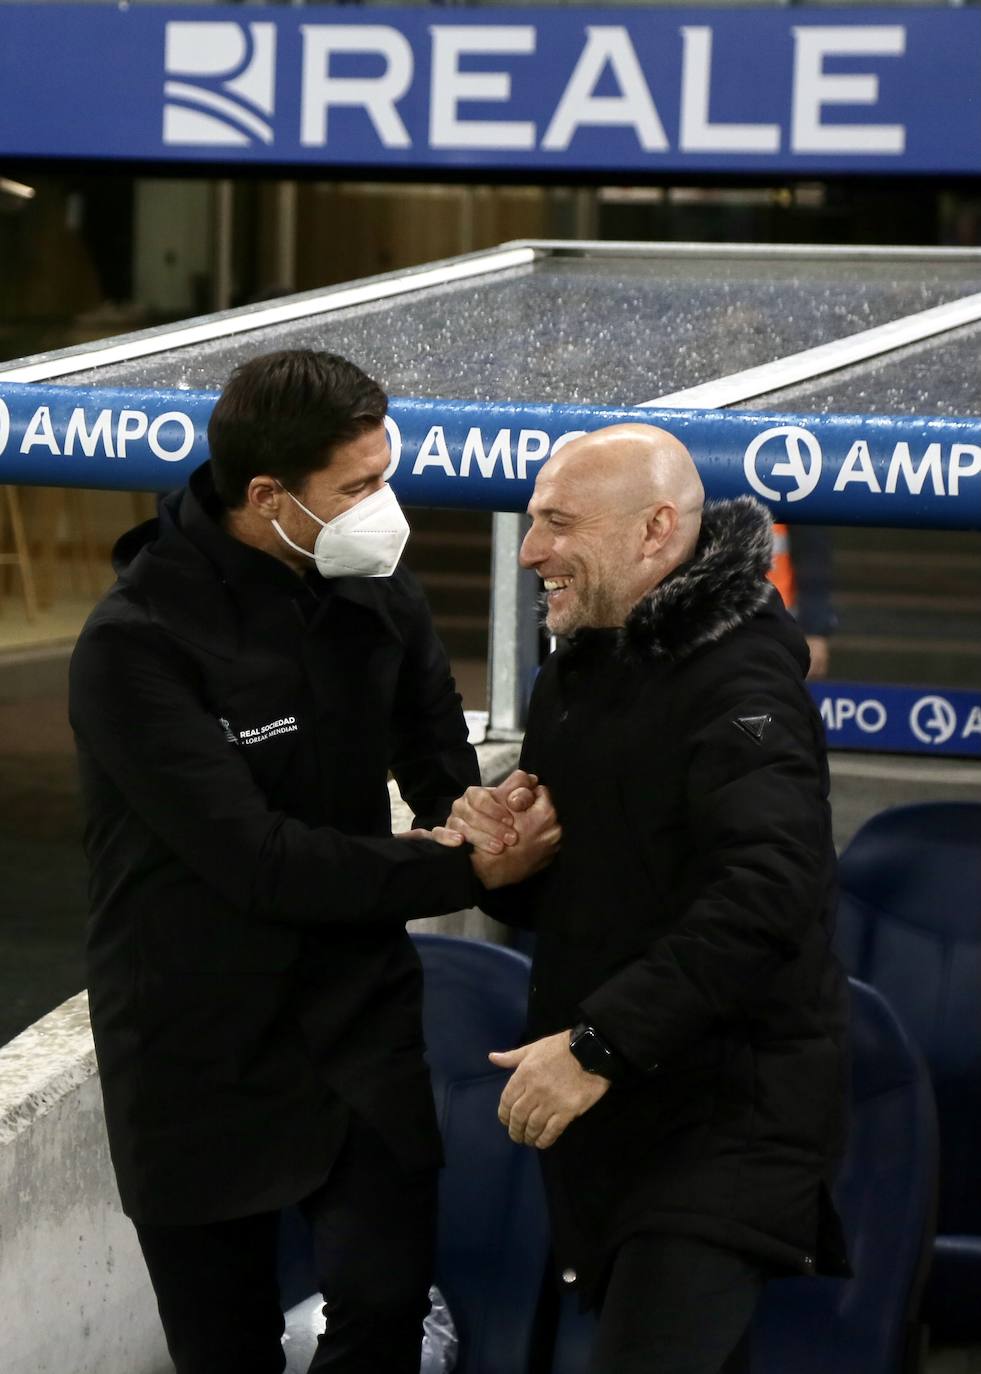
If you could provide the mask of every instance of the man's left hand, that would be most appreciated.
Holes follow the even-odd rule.
[[[609,1089],[610,1081],[602,1076],[587,1072],[573,1055],[569,1047],[570,1032],[568,1030],[507,1052],[493,1052],[488,1056],[496,1066],[515,1069],[500,1099],[498,1115],[513,1141],[545,1149],[552,1145],[574,1119],[592,1107]]]

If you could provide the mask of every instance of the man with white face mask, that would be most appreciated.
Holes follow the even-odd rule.
[[[210,461],[161,504],[158,518],[124,535],[113,554],[118,580],[87,621],[72,659],[70,709],[79,751],[90,867],[89,994],[110,1141],[123,1207],[136,1223],[177,1374],[278,1374],[285,1364],[275,1262],[279,1209],[298,1202],[311,1224],[329,1323],[311,1369],[339,1374],[416,1374],[432,1266],[438,1137],[421,1037],[421,972],[404,921],[470,906],[478,889],[514,882],[549,863],[559,839],[554,813],[544,793],[515,827],[522,837],[497,856],[471,854],[443,824],[455,799],[479,779],[458,696],[418,584],[399,562],[409,529],[386,480],[385,392],[356,366],[334,355],[300,351],[258,357],[236,370],[209,422]],[[387,785],[391,771],[417,816],[410,837],[392,838]]]

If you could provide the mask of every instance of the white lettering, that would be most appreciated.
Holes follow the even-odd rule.
[[[882,730],[886,723],[887,713],[883,704],[875,699],[867,699],[859,704],[855,714],[858,727],[865,733],[876,733]]]
[[[661,152],[669,149],[667,138],[627,29],[621,26],[587,25],[587,41],[542,141],[542,149],[550,151],[565,151],[579,128],[586,126],[627,126],[635,129],[640,146],[646,151]],[[608,64],[621,92],[619,96],[595,97],[594,92]]]
[[[119,414],[116,432],[116,445],[118,457],[126,458],[127,443],[143,438],[148,432],[148,418],[144,412],[124,409]]]
[[[845,724],[856,716],[857,711],[856,704],[852,699],[842,698],[835,703],[836,708],[834,728],[838,730],[842,729]]]
[[[912,495],[919,495],[926,481],[928,475],[931,479],[934,494],[938,496],[945,495],[941,462],[941,446],[939,442],[929,444],[918,465],[914,468],[908,442],[900,441],[896,445],[891,458],[887,474],[885,488],[885,493],[895,493],[900,475],[902,475],[907,488]]]
[[[860,483],[866,485],[871,492],[880,493],[881,489],[873,465],[868,444],[865,440],[856,440],[853,444],[841,466],[833,488],[835,492],[841,491],[850,483]]]
[[[155,418],[149,427],[147,438],[149,448],[156,457],[166,462],[177,462],[187,457],[193,447],[195,437],[193,424],[188,416],[181,412],[167,412]],[[179,426],[182,435],[175,449],[164,447],[161,431],[167,423],[173,423]]]
[[[496,463],[500,458],[503,476],[508,479],[514,479],[514,473],[510,443],[510,430],[506,428],[499,431],[492,442],[490,451],[485,453],[482,433],[479,427],[472,427],[468,432],[464,445],[459,475],[463,478],[470,476],[472,462],[475,457],[481,474],[485,478],[492,477]]]
[[[250,727],[239,731],[239,741],[246,746],[264,742],[270,739],[284,734],[299,732],[295,717],[290,716],[256,727]],[[235,736],[231,736],[233,743]]]
[[[966,738],[970,735],[975,734],[981,735],[981,706],[974,706],[970,712],[961,734],[962,739]]]
[[[539,463],[547,458],[549,453],[549,435],[543,431],[522,429],[519,433],[517,444],[516,457],[517,477],[523,481],[528,479],[528,463]]]
[[[960,481],[962,477],[972,477],[981,473],[981,447],[968,444],[956,444],[952,446],[948,474],[949,495],[959,496]]]
[[[791,148],[796,153],[886,154],[901,155],[905,149],[906,125],[822,123],[822,108],[827,105],[875,105],[879,97],[879,78],[873,74],[827,74],[824,68],[825,58],[831,56],[902,56],[905,51],[906,29],[900,25],[810,25],[794,27],[795,53],[791,131]]]
[[[387,148],[411,148],[411,139],[395,105],[408,92],[413,76],[413,54],[409,42],[397,29],[383,25],[325,25],[303,24],[303,63],[300,142],[303,146],[328,146],[328,112],[331,107],[361,107],[369,117],[383,146]],[[385,71],[378,77],[331,77],[330,60],[333,53],[368,53],[381,55],[386,61]]]
[[[416,477],[427,468],[433,466],[440,467],[448,477],[457,477],[448,451],[443,426],[435,425],[430,429],[419,450],[411,474]]]
[[[921,743],[936,745],[944,744],[953,736],[957,723],[955,711],[947,699],[934,695],[928,695],[919,699],[914,705],[910,713],[909,723],[913,733]]]
[[[681,150],[689,152],[717,152],[776,153],[780,147],[780,126],[775,124],[710,123],[710,103],[713,29],[707,26],[682,26],[683,50],[681,111],[679,140]]]
[[[857,726],[863,733],[872,734],[881,731],[887,722],[887,712],[883,703],[875,699],[866,699],[858,702],[850,698],[835,698],[828,696],[821,702],[820,713],[823,722],[828,730],[839,731],[850,721],[854,720]]]
[[[4,401],[0,398],[0,454],[4,453],[9,438],[10,424],[9,411]]]
[[[433,43],[430,118],[430,141],[434,148],[461,148],[534,149],[536,130],[534,122],[516,121],[464,120],[457,117],[460,102],[508,102],[511,98],[511,75],[507,72],[462,72],[458,61],[463,54],[532,54],[536,46],[536,29],[530,25],[433,25],[432,32]]]
[[[77,407],[71,413],[66,430],[64,452],[67,457],[74,454],[76,441],[80,443],[83,453],[88,457],[93,457],[100,446],[105,456],[112,459],[116,456],[112,437],[112,412],[109,408],[100,410],[91,428],[87,427],[87,419],[83,407]]]
[[[579,430],[577,431],[570,431],[558,436],[552,445],[551,452],[551,456],[553,456],[568,443],[582,436],[589,431]]]
[[[26,430],[20,448],[21,454],[27,454],[33,447],[44,446],[55,456],[60,456],[60,451],[53,429],[49,406],[40,406],[35,412]]]
[[[822,473],[822,453],[818,439],[806,429],[795,425],[785,425],[770,428],[755,436],[748,446],[744,456],[744,473],[748,482],[757,493],[771,500],[781,500],[781,492],[767,485],[758,472],[757,460],[761,450],[775,439],[782,439],[784,457],[774,462],[771,471],[773,476],[791,477],[796,485],[793,491],[786,493],[786,499],[791,502],[806,498],[816,487]]]

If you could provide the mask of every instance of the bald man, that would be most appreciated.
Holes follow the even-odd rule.
[[[513,1139],[540,1150],[561,1277],[600,1318],[590,1374],[712,1374],[746,1367],[749,1323],[763,1284],[772,1275],[849,1272],[830,1189],[844,1134],[845,980],[830,951],[835,870],[822,727],[803,683],[809,658],[804,640],[767,581],[772,525],[765,509],[749,498],[707,504],[690,454],[672,435],[651,426],[623,424],[572,441],[542,467],[528,510],[533,520],[519,557],[543,579],[547,627],[563,641],[544,664],[535,687],[521,762],[540,798],[551,794],[563,828],[562,850],[552,867],[484,906],[536,932],[527,1045],[491,1058],[512,1071],[498,1113]],[[521,841],[530,787],[509,793],[473,787],[456,805],[448,824],[490,854]]]

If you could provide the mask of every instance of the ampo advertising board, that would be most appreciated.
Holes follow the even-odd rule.
[[[977,173],[981,169],[981,12],[952,8],[744,9],[542,8],[459,10],[421,8],[128,6],[0,5],[0,154],[8,156],[405,167],[652,171]]]
[[[837,682],[811,684],[811,692],[822,718],[830,747],[836,749],[882,752],[898,752],[981,758],[981,692]]]
[[[939,528],[981,529],[981,434],[978,420],[923,417],[762,415],[756,412],[668,411],[393,398],[386,425],[391,451],[388,478],[404,504],[515,511],[525,509],[541,464],[573,436],[625,418],[662,425],[686,441],[693,454],[710,498],[755,494],[779,517],[793,522],[850,523]],[[0,483],[157,490],[178,487],[207,455],[206,429],[216,392],[91,390],[10,383],[0,385]],[[981,693],[837,683],[819,683],[811,688],[833,748],[981,757]]]
[[[405,504],[510,511],[525,510],[541,464],[571,437],[625,419],[663,426],[688,444],[709,495],[717,499],[752,493],[789,522],[962,529],[981,529],[981,422],[976,418],[828,415],[769,415],[758,412],[669,410],[407,398],[395,397],[386,423],[392,454],[389,479]],[[134,490],[164,490],[182,485],[193,468],[207,457],[206,427],[216,392],[92,389],[0,383],[0,482]]]

